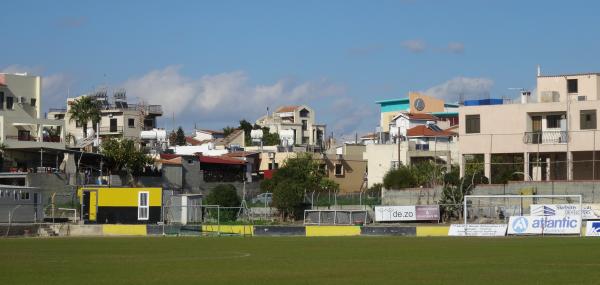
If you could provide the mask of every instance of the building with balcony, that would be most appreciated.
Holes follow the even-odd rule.
[[[29,170],[41,167],[57,167],[58,161],[57,155],[60,155],[65,148],[64,139],[64,124],[62,120],[46,119],[41,118],[42,108],[41,77],[24,74],[0,74],[0,142],[5,146],[1,165],[4,171],[13,170]]]
[[[408,98],[378,101],[381,110],[379,131],[370,137],[371,143],[367,144],[362,158],[368,162],[367,183],[369,187],[377,183],[382,183],[383,178],[388,171],[402,165],[410,165],[430,161],[449,167],[453,163],[457,162],[458,154],[458,135],[456,131],[458,124],[458,105],[446,103],[442,100],[416,93],[410,93]]]
[[[64,109],[49,109],[48,118],[59,120],[63,120],[65,125],[68,146],[74,148],[85,148],[89,146],[94,142],[95,132],[99,135],[100,139],[107,138],[119,138],[130,139],[140,142],[141,132],[153,130],[157,127],[157,118],[163,115],[162,107],[159,105],[150,105],[143,103],[132,104],[127,101],[125,90],[121,89],[115,90],[111,99],[107,94],[107,89],[100,89],[100,90],[74,98],[67,98],[67,107]],[[98,103],[101,114],[101,118],[98,126],[93,126],[91,122],[88,123],[87,134],[85,134],[82,126],[77,122],[71,119],[69,111],[75,101],[84,96],[92,96]]]
[[[478,164],[483,165],[485,175],[492,182],[499,181],[498,177],[516,174],[515,178],[540,181],[559,180],[594,180],[600,178],[600,170],[596,162],[600,145],[600,141],[597,137],[597,113],[600,108],[600,73],[553,75],[542,75],[538,70],[536,94],[526,91],[521,92],[521,101],[509,103],[499,100],[466,105],[459,108],[460,119],[465,123],[459,126],[460,140],[459,149],[462,156],[460,160],[462,175],[470,165]]]
[[[300,105],[296,106],[283,106],[279,108],[273,113],[262,117],[255,121],[260,127],[268,127],[271,133],[278,133],[285,144],[311,146],[316,150],[323,149],[324,145],[324,138],[326,130],[326,125],[316,123],[315,111],[311,108],[305,105]]]

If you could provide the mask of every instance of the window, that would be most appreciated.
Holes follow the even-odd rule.
[[[307,130],[307,120],[302,120],[302,129],[303,131]]]
[[[10,96],[6,97],[6,109],[11,110],[13,109],[13,103],[14,97]]]
[[[128,127],[130,128],[134,128],[135,126],[135,119],[131,118],[129,118],[128,121]]]
[[[0,190],[0,198],[4,197],[4,190]]]
[[[278,163],[269,163],[268,165],[268,169],[271,170],[278,169]]]
[[[81,128],[82,126],[81,122],[78,120],[76,120],[76,128]]]
[[[400,164],[400,162],[398,161],[391,161],[391,169],[394,170],[399,168]]]
[[[17,191],[15,190],[13,190],[13,194],[14,200],[18,200],[19,196]]]
[[[335,166],[335,175],[338,176],[343,176],[344,174],[344,168],[342,163],[336,163]]]
[[[138,220],[148,220],[149,214],[149,192],[139,192],[138,195]]]
[[[21,192],[21,200],[29,200],[29,192]]]
[[[309,116],[309,111],[307,109],[303,109],[299,112],[300,116],[301,117],[303,117],[304,118]]]
[[[0,109],[4,109],[4,101],[5,95],[4,97],[4,92],[0,92]]]
[[[31,107],[35,107],[36,105],[36,99],[35,98],[31,98],[30,101],[30,103]]]
[[[547,128],[561,128],[561,120],[562,116],[560,115],[548,115],[546,118]]]
[[[467,134],[474,133],[480,133],[480,115],[467,115],[465,116],[466,128],[466,132]]]
[[[567,82],[567,92],[570,93],[578,93],[578,79],[568,79]]]
[[[596,116],[596,110],[581,110],[580,113],[580,129],[584,130],[585,129],[596,129],[597,124],[596,121],[597,121]]]

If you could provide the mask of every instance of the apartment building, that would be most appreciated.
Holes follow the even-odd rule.
[[[597,163],[600,140],[597,136],[597,114],[600,107],[600,73],[592,73],[553,75],[542,75],[538,70],[537,83],[537,92],[533,94],[527,91],[522,91],[520,100],[510,103],[500,100],[488,100],[479,104],[470,104],[459,108],[460,119],[465,123],[459,126],[460,140],[459,147],[462,157],[460,161],[462,175],[468,166],[479,163],[483,164],[485,176],[491,178],[490,182],[497,181],[498,176],[515,174],[526,180],[544,181],[555,180],[576,180],[599,179],[600,171]]]
[[[255,123],[262,127],[268,127],[271,133],[278,133],[284,144],[291,145],[305,145],[314,147],[314,149],[322,149],[324,144],[324,137],[326,130],[326,125],[316,123],[316,115],[313,109],[305,105],[299,105],[295,106],[284,106],[280,107],[274,112],[261,117]]]
[[[41,118],[42,108],[41,77],[24,74],[0,74],[0,140],[5,147],[2,160],[2,171],[13,169],[22,171],[40,167],[56,167],[57,155],[65,149],[64,140],[64,124],[62,120],[46,119]]]
[[[458,158],[458,152],[456,127],[458,126],[458,105],[446,103],[442,100],[416,93],[412,93],[406,98],[377,101],[381,109],[379,132],[375,134],[373,142],[366,145],[362,158],[368,162],[368,171],[367,178],[369,187],[377,183],[382,183],[384,177],[387,172],[401,164],[408,165],[429,161],[448,166]]]
[[[64,121],[66,132],[68,146],[75,148],[84,148],[90,146],[94,141],[95,134],[94,129],[98,132],[100,139],[107,138],[118,138],[131,139],[136,141],[140,140],[142,131],[149,131],[157,128],[157,118],[163,114],[161,105],[150,105],[142,103],[132,104],[127,101],[126,91],[122,89],[115,90],[111,98],[105,88],[97,91],[74,98],[67,98],[67,107],[62,109],[50,109],[48,117]],[[71,118],[69,111],[71,107],[77,100],[84,96],[91,96],[98,102],[101,114],[101,118],[98,126],[92,126],[91,122],[88,123],[87,134],[84,134],[83,126]]]

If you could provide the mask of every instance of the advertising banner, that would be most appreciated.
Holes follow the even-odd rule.
[[[452,224],[449,229],[448,234],[450,236],[471,236],[482,237],[489,236],[487,237],[498,236],[505,236],[507,231],[507,224],[466,224],[466,228],[464,224]]]
[[[587,221],[586,226],[586,236],[592,236],[599,237],[600,235],[600,221]]]
[[[415,206],[375,206],[375,219],[377,222],[386,221],[416,221],[416,211]]]
[[[530,235],[553,234],[579,234],[581,230],[581,221],[579,220],[579,216],[570,216],[511,216],[509,220],[508,230],[508,234],[517,235]]]
[[[591,219],[600,219],[600,204],[582,204],[583,211],[580,211],[578,204],[531,204],[530,207],[530,215],[535,216],[559,216],[578,215],[581,213],[582,219],[586,220]]]
[[[440,216],[439,205],[413,205],[409,206],[375,206],[375,221],[379,222],[400,221],[439,220]]]
[[[417,205],[416,207],[415,205],[416,213],[416,220],[426,220],[435,221],[440,220],[440,210],[438,205]]]

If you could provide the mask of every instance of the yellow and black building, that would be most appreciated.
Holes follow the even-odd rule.
[[[80,199],[82,219],[85,223],[112,224],[149,224],[159,222],[161,218],[162,206],[162,188],[144,188],[122,187],[83,187],[78,190],[78,195]]]

